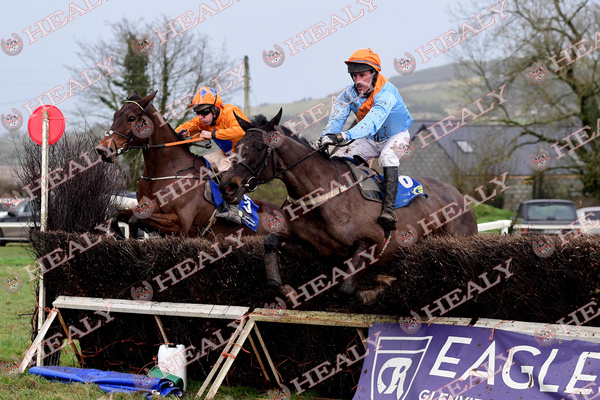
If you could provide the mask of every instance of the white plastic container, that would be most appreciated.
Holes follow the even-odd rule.
[[[183,381],[184,386],[183,389],[185,392],[187,384],[187,368],[185,356],[185,350],[186,346],[182,344],[174,345],[176,344],[164,344],[159,347],[158,356],[158,367],[161,371],[180,377]]]

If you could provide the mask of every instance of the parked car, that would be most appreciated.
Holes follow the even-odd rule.
[[[0,214],[0,246],[4,246],[10,242],[28,242],[29,229],[33,226],[31,219],[32,215],[31,204],[28,198],[18,200],[14,199],[1,199],[0,204],[3,210]]]
[[[549,199],[539,199],[535,200],[529,200],[522,203],[519,207],[516,218],[513,222],[512,230],[516,233],[528,234],[532,233],[553,234],[566,225],[574,223],[576,227],[580,225],[576,221],[578,218],[575,203],[569,200]],[[514,225],[529,225],[536,226],[536,228],[518,227]],[[565,232],[570,229],[566,228],[561,230]]]
[[[587,234],[600,234],[600,207],[586,207],[582,208],[576,210],[578,218],[580,218],[587,214],[587,220],[592,220],[586,225],[590,226],[594,222],[598,224],[598,227],[592,229],[584,233]]]
[[[28,198],[19,199],[19,201],[14,198],[0,198],[0,246],[4,246],[8,243],[13,242],[27,242],[29,239],[29,229],[35,225],[31,220],[32,216],[31,204]],[[111,197],[111,204],[114,209],[121,209],[130,208],[137,204],[135,192],[121,192]],[[144,238],[149,235],[141,230],[138,235],[139,238]],[[122,226],[127,224],[120,223]]]

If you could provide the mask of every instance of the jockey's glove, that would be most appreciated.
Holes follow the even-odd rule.
[[[330,145],[335,145],[344,141],[348,138],[345,132],[341,132],[337,134],[326,134],[320,137],[318,144],[317,144],[319,148]]]

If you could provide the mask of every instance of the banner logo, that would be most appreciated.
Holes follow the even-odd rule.
[[[414,400],[407,398],[409,391],[418,372],[432,338],[431,336],[414,338],[416,337],[408,338],[392,336],[390,337],[380,336],[375,356],[371,379],[371,398],[381,400]],[[376,378],[376,385],[374,381]]]

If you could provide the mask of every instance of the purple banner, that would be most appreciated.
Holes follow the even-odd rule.
[[[496,329],[432,324],[415,330],[415,326],[402,330],[399,324],[373,324],[369,332],[370,338],[376,338],[376,351],[369,345],[369,353],[364,362],[361,377],[353,400],[461,400],[586,399],[600,398],[597,386],[600,382],[600,344],[581,340],[557,340],[553,338],[533,336]]]

